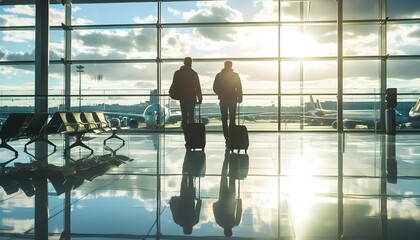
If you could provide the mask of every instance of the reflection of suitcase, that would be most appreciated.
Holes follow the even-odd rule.
[[[187,150],[185,154],[182,173],[196,177],[203,177],[205,176],[206,168],[206,156],[204,151],[191,151]]]
[[[245,150],[245,154],[246,153],[249,146],[249,141],[248,132],[246,126],[242,125],[239,125],[239,119],[240,115],[238,114],[238,125],[232,126],[231,125],[230,132],[230,148],[232,152],[236,149],[239,152],[241,149]],[[238,105],[238,112],[239,114],[239,103]]]
[[[239,154],[231,153],[229,157],[229,177],[231,177],[235,179],[243,180],[244,179],[248,176],[249,166],[249,158],[248,154]]]
[[[201,107],[199,104],[199,122],[193,123],[188,124],[187,127],[186,133],[187,137],[187,141],[186,144],[188,149],[197,149],[201,148],[204,152],[204,149],[206,144],[205,127],[204,123],[201,123]]]

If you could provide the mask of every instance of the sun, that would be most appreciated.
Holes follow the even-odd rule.
[[[296,29],[286,28],[282,29],[280,39],[280,50],[281,56],[290,57],[299,57],[297,58],[306,57],[321,56],[325,54],[322,44],[316,41],[316,39],[311,35],[302,31],[297,31]]]
[[[314,36],[302,29],[294,27],[288,27],[286,26],[281,28],[280,35],[280,57],[294,57],[301,58],[305,57],[324,56],[326,55],[328,50],[326,45],[319,43]],[[267,27],[259,29],[253,33],[251,38],[247,37],[247,41],[252,41],[256,44],[255,52],[259,52],[264,55],[271,56],[278,54],[279,36],[278,28]]]

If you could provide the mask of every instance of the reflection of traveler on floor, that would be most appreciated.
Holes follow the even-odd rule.
[[[219,195],[219,200],[213,204],[213,210],[216,222],[224,229],[224,235],[229,237],[232,236],[232,228],[239,225],[241,220],[242,212],[242,199],[236,197],[236,189],[235,182],[236,180],[232,177],[228,177],[229,154],[228,151],[225,155],[225,159],[223,165],[221,176]]]
[[[177,93],[177,97],[180,101],[180,105],[182,116],[182,121],[181,126],[184,132],[184,136],[186,140],[186,126],[190,123],[194,123],[194,115],[195,105],[198,99],[198,103],[201,104],[202,100],[202,95],[201,88],[198,75],[192,68],[192,58],[186,57],[184,60],[184,65],[180,67],[180,69],[175,72],[173,78],[173,87]]]
[[[180,196],[173,196],[170,200],[170,207],[173,216],[174,222],[183,227],[184,234],[191,234],[192,232],[193,226],[199,222],[200,211],[202,202],[200,198],[195,203],[195,189],[193,179],[195,178],[191,175],[184,174],[182,178],[181,187],[181,191]]]
[[[242,102],[242,86],[240,78],[238,73],[234,72],[232,68],[232,61],[224,61],[224,68],[216,75],[213,86],[213,91],[217,94],[220,101],[220,108],[222,124],[224,136],[226,142],[226,146],[230,145],[229,144],[229,128],[231,126],[235,125],[236,109],[236,104]],[[228,117],[229,119],[229,127],[228,126]]]

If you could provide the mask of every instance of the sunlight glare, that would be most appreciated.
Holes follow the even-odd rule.
[[[294,29],[287,28],[282,30],[281,35],[281,56],[301,57],[316,56],[320,56],[324,55],[322,45],[315,40],[311,35],[304,32],[297,31]]]
[[[307,218],[312,205],[315,201],[314,196],[318,186],[317,187],[316,183],[311,175],[311,171],[310,166],[305,158],[302,156],[292,160],[291,174],[290,179],[286,180],[288,181],[285,186],[285,190],[289,200],[288,202],[289,208],[293,217],[292,221],[296,223],[302,222],[303,220]]]

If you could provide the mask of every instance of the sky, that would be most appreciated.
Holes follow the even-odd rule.
[[[269,0],[226,0],[228,1],[162,2],[162,58],[170,60],[190,56],[194,59],[207,58],[257,58],[261,61],[234,61],[234,70],[240,74],[245,92],[252,94],[276,94],[280,86],[282,93],[317,93],[334,94],[337,90],[337,64],[335,60],[309,61],[282,61],[280,70],[281,84],[278,84],[278,61],[264,60],[278,57],[278,27],[272,24],[262,26],[220,27],[173,27],[169,24],[216,22],[273,22],[277,20],[279,7],[277,1]],[[337,55],[336,1],[322,0],[308,2],[281,1],[281,21],[296,21],[300,19],[312,21],[330,21],[326,24],[282,25],[280,32],[280,55],[286,58],[313,57],[333,57]],[[75,29],[72,33],[72,60],[96,60],[157,59],[157,30],[153,27],[140,28],[106,29]],[[128,94],[147,94],[156,87],[157,71],[155,63],[141,63],[119,64],[86,64],[81,83],[84,93]],[[157,3],[121,3],[117,4],[73,4],[72,21],[75,26],[102,24],[152,24],[157,22]],[[368,60],[352,60],[344,62],[344,93],[377,93],[380,88],[380,61],[375,58]],[[344,29],[344,55],[351,57],[377,56],[379,52],[379,27],[374,24],[345,24]],[[391,22],[387,26],[387,51],[391,56],[420,55],[420,24],[396,24]],[[8,31],[0,31],[0,61],[34,60],[35,35],[33,31]],[[403,93],[419,93],[420,71],[418,67],[420,60],[392,60],[387,61],[388,87],[396,87]],[[0,91],[4,94],[20,92],[31,94],[34,88],[34,67],[29,65],[0,65]],[[34,26],[35,5],[0,6],[0,26]],[[353,0],[344,2],[344,20],[377,19],[379,11],[378,0]],[[420,0],[388,0],[388,15],[390,19],[409,18],[420,18]],[[223,61],[198,61],[193,62],[193,68],[198,72],[204,93],[211,94],[214,77],[223,67]],[[53,30],[50,34],[50,60],[58,60],[64,56],[64,35],[62,30]],[[61,94],[63,90],[63,65],[50,64],[49,94]],[[161,71],[163,92],[168,90],[174,71],[181,67],[182,61],[163,61]],[[50,26],[60,26],[64,19],[64,8],[56,3],[50,10]],[[77,94],[79,86],[79,77],[75,67],[72,73],[72,93]],[[300,82],[301,62],[304,81]],[[298,10],[303,5],[303,12]]]

